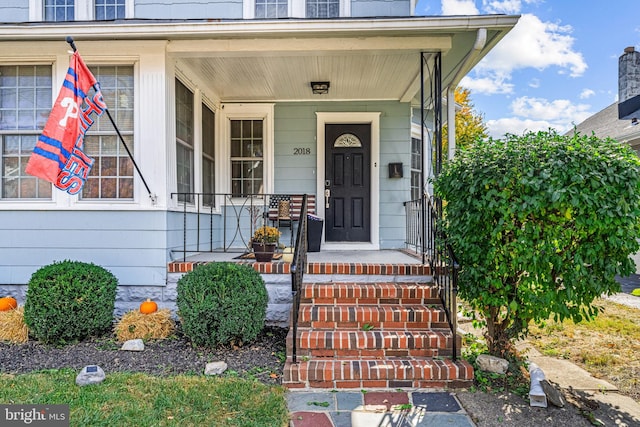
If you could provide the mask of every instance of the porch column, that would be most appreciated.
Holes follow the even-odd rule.
[[[453,159],[455,153],[456,145],[456,140],[455,136],[456,134],[455,105],[455,87],[450,86],[447,91],[447,116],[448,132],[447,136],[448,152],[448,159]]]

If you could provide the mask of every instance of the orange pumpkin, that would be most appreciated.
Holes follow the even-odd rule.
[[[141,313],[146,314],[150,314],[156,312],[158,308],[157,303],[148,299],[146,301],[141,303],[139,309]]]
[[[0,298],[0,311],[8,311],[17,308],[17,300],[14,298],[9,296],[5,296],[7,297]]]

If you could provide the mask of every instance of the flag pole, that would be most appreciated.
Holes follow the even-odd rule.
[[[156,196],[151,193],[150,189],[130,151],[113,118],[112,117],[108,108],[105,108],[105,111],[119,138],[143,183],[153,204],[157,203],[156,202]],[[77,50],[74,40],[71,36],[66,36],[66,42],[70,45],[74,52],[78,51]],[[99,90],[94,85],[94,90]]]

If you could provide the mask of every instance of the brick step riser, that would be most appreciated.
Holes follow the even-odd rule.
[[[460,389],[469,389],[474,385],[473,380],[371,380],[354,380],[350,381],[333,381],[325,382],[317,381],[282,383],[286,388],[290,389],[319,390],[317,391],[331,390],[352,389],[356,390],[369,389],[385,389],[394,390],[406,388],[407,389],[447,389],[451,390]]]
[[[378,331],[374,332],[352,331],[325,331],[298,329],[298,336],[296,340],[298,348],[319,349],[325,349],[329,348],[342,350],[357,349],[401,349],[428,348],[446,348],[451,345],[451,333],[447,330],[424,332],[395,331],[391,332]],[[291,332],[287,337],[287,342],[292,342],[293,338]]]
[[[351,350],[312,349],[297,348],[297,357],[320,359],[332,359],[345,360],[356,359],[369,360],[392,359],[428,358],[443,357],[450,357],[452,352],[446,349],[422,349],[400,350],[389,349]]]
[[[419,330],[441,328],[447,328],[446,317],[443,310],[416,306],[401,308],[397,306],[373,306],[367,307],[359,306],[355,307],[329,306],[311,306],[305,305],[300,307],[298,321],[298,326],[325,329],[331,328],[344,329],[380,328],[409,329]]]
[[[286,364],[283,379],[283,385],[292,388],[350,388],[361,387],[372,388],[376,387],[387,388],[416,387],[444,387],[457,388],[471,385],[473,380],[473,368],[466,362],[462,361],[454,362],[445,359],[428,361],[392,360],[386,361],[382,364],[365,360],[333,361],[325,360],[300,361],[296,364]]]
[[[311,322],[299,322],[297,327],[324,330],[334,330],[338,329],[343,330],[356,330],[373,329],[387,331],[410,330],[442,329],[449,326],[446,322],[440,323],[418,322],[391,322],[393,321],[385,322],[372,321],[360,322],[343,322],[321,321],[313,321]]]
[[[442,303],[439,298],[385,298],[371,297],[353,298],[351,299],[343,297],[330,298],[324,297],[305,298],[302,295],[300,299],[300,304],[315,305],[327,305],[338,306],[342,305],[349,306],[374,306],[383,304],[390,305],[415,305],[436,306],[440,306]]]
[[[301,295],[301,301],[316,304],[348,304],[352,305],[363,304],[407,304],[411,305],[420,304],[440,304],[438,292],[434,286],[426,284],[406,283],[378,283],[372,284],[340,283],[338,284],[310,284],[304,285]]]
[[[394,336],[385,336],[375,337],[373,333],[368,336],[362,336],[362,333],[356,332],[348,335],[337,332],[313,330],[314,331],[298,330],[298,337],[296,341],[298,350],[310,350],[361,351],[378,350],[397,351],[428,349],[441,350],[445,350],[451,347],[452,342],[450,333],[445,333],[430,335],[421,335],[417,334],[400,337]],[[292,345],[292,338],[290,333],[286,340],[288,346]]]

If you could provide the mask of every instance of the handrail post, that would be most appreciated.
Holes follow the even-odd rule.
[[[296,238],[294,253],[294,257],[291,267],[292,303],[292,320],[291,318],[293,340],[292,338],[292,362],[297,364],[297,332],[298,314],[301,291],[304,273],[306,267],[307,251],[307,195],[303,194],[302,203],[300,212],[299,223]]]

